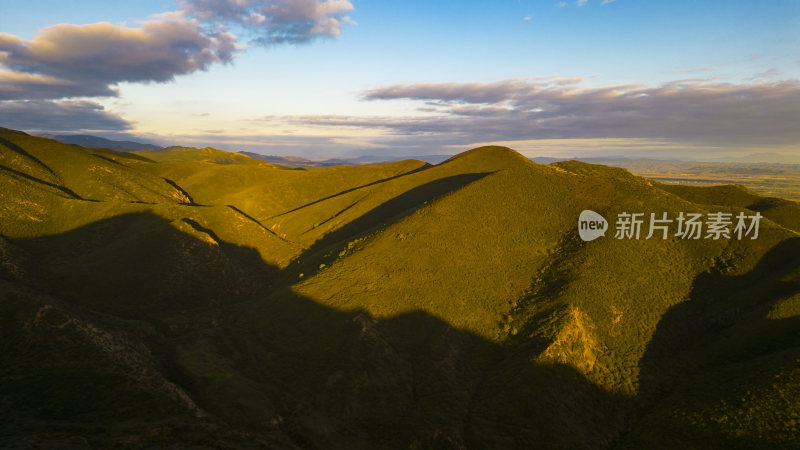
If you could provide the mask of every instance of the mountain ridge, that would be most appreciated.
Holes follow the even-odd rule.
[[[130,151],[144,149],[151,149],[155,150],[163,148],[153,144],[124,140],[114,140],[91,135],[81,135],[42,135],[42,137],[53,139],[63,143],[77,145],[88,148],[104,148],[119,151]]]
[[[798,393],[800,271],[797,203],[763,197],[736,187],[710,188],[666,185],[632,175],[623,169],[575,162],[539,165],[506,147],[480,147],[437,165],[411,160],[380,165],[294,168],[265,162],[220,163],[215,152],[191,150],[188,160],[152,160],[148,154],[80,148],[30,136],[4,135],[0,145],[0,252],[1,388],[8,402],[0,404],[2,442],[11,445],[82,442],[92,445],[324,448],[528,448],[543,444],[573,448],[714,447],[793,446],[797,433],[795,397]],[[759,212],[764,216],[758,240],[615,239],[610,235],[588,243],[577,238],[576,217],[589,208],[611,219],[621,212],[664,213]]]

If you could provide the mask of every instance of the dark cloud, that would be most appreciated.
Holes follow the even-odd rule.
[[[797,144],[800,139],[800,85],[796,81],[744,84],[713,83],[691,80],[670,83],[655,87],[629,85],[589,88],[556,81],[526,81],[511,80],[492,83],[437,83],[388,86],[363,93],[366,100],[408,99],[425,101],[430,115],[417,117],[381,117],[307,116],[291,118],[296,123],[320,126],[379,128],[402,135],[449,134],[454,144],[495,140],[559,139],[580,138],[643,138],[716,145],[767,146]]]
[[[0,103],[0,115],[3,119],[1,126],[9,128],[35,132],[72,133],[128,130],[132,129],[132,123],[116,115],[105,110],[103,106],[90,101],[5,101]]]
[[[0,71],[0,100],[32,100],[74,97],[108,97],[117,95],[117,91],[104,83],[93,83],[72,81],[38,74],[31,74],[7,71]]]
[[[353,22],[345,15],[354,8],[349,1],[342,0],[183,0],[178,3],[191,16],[204,23],[214,24],[223,28],[238,26],[252,34],[253,41],[264,45],[288,43],[296,44],[309,42],[320,37],[340,36],[342,25]]]

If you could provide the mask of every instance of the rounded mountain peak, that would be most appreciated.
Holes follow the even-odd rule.
[[[482,146],[458,154],[448,159],[442,164],[456,161],[474,163],[486,166],[514,166],[521,163],[530,164],[535,164],[526,157],[513,149],[503,146]]]

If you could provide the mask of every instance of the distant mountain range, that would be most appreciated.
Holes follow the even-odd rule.
[[[398,157],[386,156],[366,155],[349,158],[338,158],[323,160],[311,160],[303,157],[291,156],[264,155],[259,153],[249,152],[239,152],[256,159],[278,164],[292,165],[308,167],[327,167],[339,165],[361,165],[378,164],[387,162],[414,159],[424,161],[433,164],[437,164],[453,156],[451,155],[434,155],[404,156]]]
[[[49,138],[67,144],[78,145],[87,148],[105,148],[120,151],[129,151],[146,149],[151,150],[156,150],[164,148],[153,144],[132,141],[122,140],[113,140],[91,135],[41,135],[44,137]]]
[[[674,162],[723,163],[800,164],[800,155],[772,152],[763,152],[737,157],[715,158],[703,160],[684,160],[672,159],[612,156],[604,157],[531,157],[533,161],[542,164],[571,160],[576,160],[590,163],[620,166],[635,162]],[[411,159],[421,160],[433,164],[437,164],[451,157],[452,155],[435,154],[431,155],[406,155],[402,156],[376,155],[367,155],[319,160],[314,160],[298,156],[289,156],[267,155],[255,152],[242,151],[237,153],[271,163],[304,167],[329,167],[339,165],[363,165],[374,164]],[[119,151],[148,150],[159,150],[165,148],[154,144],[135,141],[121,140],[114,140],[92,135],[77,134],[75,135],[40,135],[43,137],[55,140],[63,143],[77,145],[87,148],[106,148]],[[0,132],[26,133],[19,131],[0,127]]]

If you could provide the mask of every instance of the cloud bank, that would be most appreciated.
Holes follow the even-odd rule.
[[[7,126],[39,130],[71,127],[75,130],[109,130],[115,125],[122,129],[130,129],[130,123],[104,110],[99,104],[87,101],[77,102],[69,99],[118,97],[116,86],[121,82],[158,83],[172,81],[178,76],[206,70],[214,64],[231,62],[245,47],[230,30],[234,29],[250,42],[267,45],[308,43],[319,38],[339,36],[344,24],[353,22],[344,14],[353,9],[351,2],[339,0],[274,0],[268,1],[246,0],[182,0],[179,4],[184,9],[156,15],[134,27],[102,23],[82,25],[60,24],[44,28],[31,40],[0,32],[0,108]],[[12,111],[22,114],[15,117],[5,113]]]
[[[61,101],[31,100],[33,101],[10,101],[0,102],[0,115],[3,119],[1,126],[15,129],[39,132],[70,133],[79,132],[115,132],[131,130],[133,128],[131,123],[115,114],[106,111],[103,106],[91,101],[83,100]]]
[[[163,82],[173,80],[175,76],[205,69],[213,63],[231,61],[237,49],[236,38],[231,33],[220,32],[208,33],[194,20],[157,20],[144,22],[139,28],[127,28],[107,23],[84,25],[59,24],[43,29],[30,41],[0,32],[0,64],[9,70],[0,73],[0,77],[4,82],[0,88],[0,99],[51,99],[84,96],[117,96],[112,86],[121,82]]]
[[[275,0],[269,1],[247,0],[182,0],[182,11],[161,14],[135,28],[103,23],[83,25],[61,24],[44,28],[30,41],[5,33],[0,33],[0,68],[0,100],[117,96],[113,86],[121,82],[168,82],[178,76],[204,70],[216,63],[229,63],[245,46],[237,43],[237,36],[228,30],[235,27],[256,43],[269,44],[292,43],[308,43],[317,38],[339,36],[343,25],[352,21],[344,13],[353,9],[351,2],[339,0]]]
[[[721,146],[769,146],[797,144],[800,140],[800,84],[796,81],[744,84],[716,83],[700,80],[683,80],[652,87],[637,85],[623,85],[594,88],[583,87],[579,79],[553,79],[549,80],[506,80],[493,83],[431,83],[391,85],[363,92],[363,99],[368,101],[417,100],[426,115],[402,117],[303,116],[290,118],[295,123],[315,126],[377,128],[396,135],[448,135],[456,143],[543,139],[592,138],[642,138]]]

